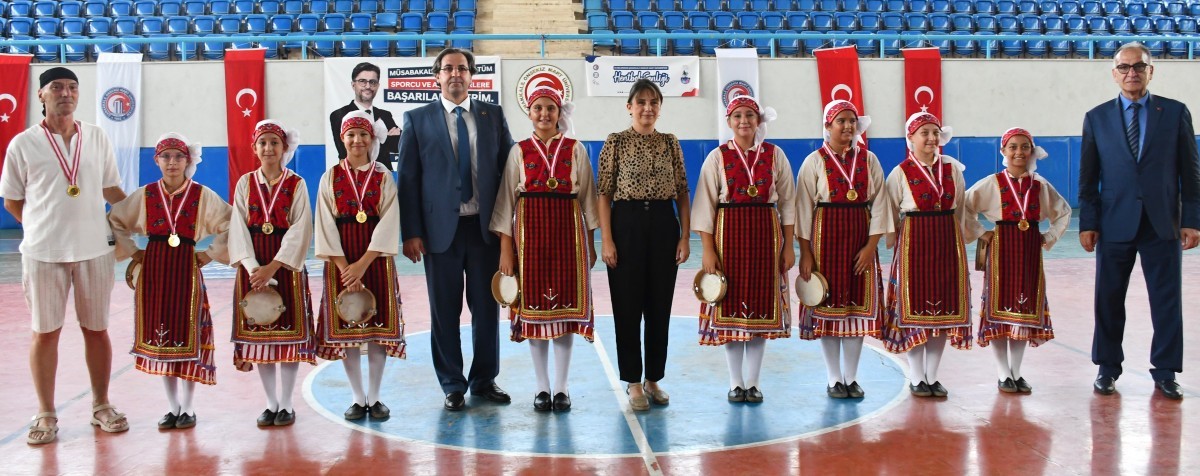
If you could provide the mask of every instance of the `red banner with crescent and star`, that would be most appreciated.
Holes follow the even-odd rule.
[[[15,136],[26,129],[29,91],[30,65],[33,55],[5,54],[0,54],[0,170],[3,170],[4,159],[10,142]]]
[[[228,150],[228,168],[229,186],[228,200],[232,200],[233,192],[240,177],[256,169],[258,164],[251,142],[254,128],[257,123],[265,118],[265,49],[231,49],[226,51],[225,62],[225,72]]]
[[[904,93],[905,97],[905,121],[913,114],[919,112],[928,112],[937,117],[945,123],[945,119],[942,115],[941,80],[941,58],[939,48],[909,48],[901,50],[904,59],[905,77]]]
[[[834,100],[848,100],[858,109],[860,115],[867,115],[860,78],[859,59],[856,47],[852,46],[820,49],[812,51],[817,61],[821,102],[820,105],[822,112],[826,104]],[[864,134],[863,141],[867,141]]]

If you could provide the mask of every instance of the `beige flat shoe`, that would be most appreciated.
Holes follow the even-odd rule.
[[[670,397],[668,393],[660,388],[653,390],[649,387],[648,383],[643,385],[644,393],[649,396],[651,401],[655,404],[660,405],[668,405],[670,401]]]
[[[51,443],[56,440],[58,430],[56,412],[41,412],[32,417],[32,421],[36,423],[40,420],[47,418],[51,418],[55,421],[49,426],[31,424],[27,438],[27,443],[31,445],[39,445]]]
[[[91,424],[98,427],[103,431],[109,433],[117,433],[127,431],[129,427],[125,414],[116,411],[115,405],[107,404],[100,404],[93,407],[93,415],[91,420]],[[96,414],[105,410],[112,410],[113,414],[111,418],[107,420],[100,420]]]
[[[640,384],[634,383],[627,385],[626,393],[630,395],[628,399],[630,407],[633,411],[648,411],[650,408],[650,402],[645,393],[636,396],[631,394],[630,390],[637,387]]]

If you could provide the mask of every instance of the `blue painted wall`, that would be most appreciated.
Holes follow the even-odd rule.
[[[1067,198],[1073,207],[1077,207],[1080,137],[1039,137],[1036,142],[1048,151],[1050,157],[1039,162],[1037,172],[1047,178],[1062,195]],[[1000,171],[1002,158],[999,154],[999,137],[967,137],[954,139],[944,148],[944,153],[960,160],[968,167],[965,173],[967,186],[988,175]],[[195,179],[223,196],[229,196],[227,173],[227,147],[205,147],[203,151],[203,161],[199,167]],[[304,177],[309,187],[310,197],[315,201],[317,184],[324,170],[324,145],[305,145],[298,148],[296,156],[289,167]],[[685,158],[685,167],[691,184],[695,185],[704,158],[717,144],[717,140],[686,140],[681,143]],[[886,174],[905,157],[905,142],[903,138],[878,138],[870,140],[870,148],[880,159]],[[798,170],[801,161],[821,144],[818,139],[783,139],[772,141],[784,150],[792,163],[793,170]],[[143,148],[141,152],[140,177],[142,184],[159,179],[160,174],[153,160],[153,148]],[[603,141],[584,141],[595,166]],[[14,218],[5,211],[0,211],[0,228],[19,228]]]

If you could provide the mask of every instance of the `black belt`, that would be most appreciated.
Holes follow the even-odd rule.
[[[653,208],[665,208],[674,210],[673,199],[663,199],[661,200],[617,200],[613,202],[613,208],[618,209],[635,209],[650,210]]]
[[[568,199],[577,199],[577,194],[573,193],[540,192],[539,192],[520,192],[517,197],[532,198],[545,198]]]
[[[148,235],[148,241],[153,242],[167,242],[169,238],[169,235]],[[193,239],[181,236],[177,236],[181,244],[187,244],[195,247],[196,241]]]
[[[338,224],[355,224],[359,223],[354,215],[347,216],[340,216],[335,218],[335,222]],[[380,220],[378,216],[368,216],[366,223],[378,223]]]
[[[1018,226],[1020,221],[1008,220],[1003,220],[995,222],[998,225],[1003,225]],[[1028,220],[1027,222],[1030,227],[1037,228],[1041,223],[1037,220]]]
[[[954,208],[945,210],[923,211],[911,211],[902,213],[902,217],[907,216],[919,217],[930,216],[939,216],[952,215],[954,212]]]
[[[865,202],[818,202],[816,206],[819,208],[869,208],[869,203]]]
[[[775,208],[776,204],[772,202],[754,203],[746,203],[719,203],[717,206],[718,209],[727,208]]]
[[[262,232],[262,226],[248,226],[250,233],[255,234],[266,234]],[[287,232],[288,228],[284,227],[276,227],[272,230],[272,234],[277,233],[283,234]]]

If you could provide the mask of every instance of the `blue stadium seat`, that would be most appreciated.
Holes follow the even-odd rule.
[[[975,32],[975,21],[973,15],[962,13],[958,13],[950,15],[950,19],[953,31],[958,32]]]
[[[33,51],[34,56],[41,62],[58,62],[60,58],[59,45],[52,43],[45,42],[35,45]],[[45,39],[58,39],[58,37],[48,37]]]
[[[76,0],[68,0],[64,1],[58,2],[58,7],[57,16],[61,18],[83,17],[83,2]],[[84,50],[78,50],[81,52]]]
[[[331,57],[335,55],[335,51],[336,43],[332,38],[327,40],[317,40],[312,42],[312,47],[317,56],[324,57]],[[333,36],[337,33],[325,32],[319,32],[316,36]]]
[[[306,3],[302,0],[284,0],[281,5],[281,9],[282,13],[289,14],[294,16],[306,13]]]
[[[839,12],[833,14],[834,22],[834,28],[838,31],[851,32],[859,29],[858,18],[857,13],[847,12]]]
[[[655,9],[661,12],[677,11],[676,4],[676,0],[655,0]],[[585,1],[585,10],[586,8],[586,0]]]
[[[1169,40],[1166,45],[1167,54],[1173,57],[1182,58],[1187,56],[1189,50],[1188,47],[1188,43],[1184,41],[1173,40]],[[1177,37],[1183,35],[1177,34],[1172,34],[1171,37]]]
[[[882,28],[881,14],[872,12],[862,12],[858,14],[858,30],[864,32],[876,32]]]
[[[789,29],[797,32],[804,31],[808,31],[812,29],[810,15],[805,12],[789,12],[785,15]]]
[[[1178,33],[1185,35],[1196,35],[1198,32],[1197,18],[1186,16],[1175,17]]]
[[[1154,28],[1156,32],[1161,34],[1174,33],[1179,33],[1175,18],[1166,16],[1162,16],[1154,18]]]
[[[85,30],[88,37],[98,37],[109,36],[111,31],[111,23],[112,19],[107,17],[95,17],[86,19]]]
[[[451,46],[458,49],[467,51],[471,51],[473,48],[473,44],[472,40],[465,38],[456,38],[451,41]],[[471,33],[469,32],[451,32],[454,33]]]
[[[172,17],[166,17],[165,22],[166,34],[173,36],[181,35],[185,35],[190,32],[191,18],[186,16],[176,16]]]
[[[382,12],[389,13],[394,13],[398,15],[404,12],[404,0],[384,0],[382,3]],[[585,0],[584,4],[585,12],[602,12],[604,9],[603,4],[603,0]],[[399,49],[398,44],[396,49]]]
[[[339,13],[328,13],[321,17],[321,30],[337,33],[343,33],[346,29],[347,18],[345,14]]]
[[[791,56],[796,56],[801,53],[803,46],[803,42],[796,33],[781,35],[777,40],[777,51],[780,55]]]
[[[1025,54],[1030,57],[1045,57],[1050,50],[1049,42],[1045,40],[1037,40],[1029,39],[1031,40],[1024,40]]]
[[[115,18],[134,15],[133,1],[129,0],[111,0],[109,4],[109,16]]]
[[[749,8],[750,4],[749,0],[726,0],[726,10],[733,12],[738,12],[747,10]],[[635,1],[635,5],[638,0],[633,0]],[[637,8],[635,6],[635,11]],[[649,40],[648,45],[649,47]]]
[[[354,13],[357,8],[356,2],[353,0],[333,0],[327,7],[332,7],[332,12],[339,13],[349,16],[350,14]]]
[[[661,22],[661,18],[657,12],[649,11],[639,11],[636,15],[638,26],[644,31],[650,29],[659,29]]]
[[[1064,15],[1063,17],[1068,34],[1077,33],[1087,34],[1088,32],[1087,20],[1083,17],[1078,15]]]
[[[655,56],[669,55],[670,40],[659,38],[646,38],[647,54]],[[656,29],[644,30],[644,33],[659,34],[666,33],[666,30]]]
[[[675,30],[687,28],[687,17],[683,12],[673,11],[667,11],[662,13],[662,17],[663,27],[666,29],[674,31]]]
[[[949,15],[943,13],[932,13],[927,16],[928,22],[928,31],[932,32],[947,33],[953,30]]]
[[[905,19],[902,13],[892,12],[889,11],[881,14],[881,18],[882,30],[891,32],[904,30],[906,27]]]
[[[625,11],[630,10],[630,0],[607,0],[607,9],[609,12],[620,11]]]
[[[1060,3],[1060,8],[1063,15],[1073,14],[1076,15],[1082,15],[1082,9],[1078,1],[1074,0],[1062,0]]]
[[[839,4],[839,0],[817,0],[818,7],[821,11],[828,12],[837,12],[841,9]]]
[[[968,14],[975,13],[975,2],[972,0],[954,0],[952,3],[952,9],[954,13],[964,14]]]
[[[392,44],[390,40],[377,38],[373,37],[380,35],[385,35],[390,34],[385,32],[368,33],[367,48],[367,56],[374,57],[386,57],[391,55],[391,48]]]
[[[697,48],[697,41],[692,38],[676,38],[672,40],[672,49],[675,55],[695,55]],[[693,31],[680,29],[681,30],[672,30],[672,33],[691,33]]]
[[[811,23],[811,27],[813,31],[824,32],[828,32],[834,30],[834,18],[832,14],[828,12],[821,11],[819,12],[812,12],[809,16]]]
[[[641,55],[643,44],[641,38],[621,38],[617,40],[618,50],[622,55]],[[639,31],[631,29],[617,30],[617,34],[633,34],[640,33]]]
[[[62,20],[56,17],[45,17],[34,19],[34,28],[35,36],[40,37],[44,37],[57,36],[61,21]]]
[[[749,10],[756,11],[761,13],[773,10],[774,5],[771,0],[750,0]]]
[[[942,40],[929,40],[930,46],[938,48],[941,56],[950,56],[953,52],[953,41],[948,39],[944,39]]]
[[[1088,32],[1095,34],[1108,34],[1112,32],[1109,20],[1107,17],[1095,16],[1090,17],[1085,17],[1088,27]]]
[[[256,2],[252,0],[234,0],[232,3],[233,13],[243,15],[252,14],[256,12]]]
[[[157,15],[157,10],[158,2],[154,0],[138,0],[133,3],[133,14],[137,16],[152,16]]]
[[[433,33],[439,33],[444,34],[450,32],[450,15],[445,12],[430,12],[427,16],[426,32]],[[444,47],[444,40],[440,40],[434,45],[443,45],[438,47]],[[427,41],[427,47],[431,43]]]
[[[328,0],[312,0],[308,2],[308,12],[321,15],[331,12],[332,3]],[[331,51],[334,46],[331,42],[326,45]]]
[[[424,31],[424,24],[425,14],[409,12],[410,13],[405,13],[400,16],[400,27],[401,31],[418,33]]]
[[[1110,16],[1127,16],[1128,14],[1125,7],[1125,3],[1120,1],[1110,1],[1112,0],[1102,2],[1101,7],[1105,15]],[[1085,4],[1084,9],[1086,13],[1087,8]]]
[[[678,5],[678,10],[686,12],[697,11],[701,10],[700,5],[700,0],[679,0]]]
[[[716,38],[703,38],[699,40],[699,49],[701,54],[710,55],[715,55],[715,49],[721,46],[721,40]],[[701,30],[697,33],[706,34],[715,34],[720,32],[713,30]]]
[[[751,46],[755,48],[758,54],[765,56],[770,55],[772,51],[772,39],[768,38],[755,38],[751,40]],[[749,33],[755,34],[770,33],[768,30],[750,30]]]
[[[111,32],[113,36],[119,36],[117,37],[135,35],[137,32],[137,17],[126,16],[124,17],[114,18]],[[12,24],[10,20],[10,29]]]
[[[597,12],[586,14],[586,20],[589,31],[608,29],[610,16],[607,13]]]
[[[909,2],[907,11],[913,13],[929,13],[931,6],[929,0],[911,0]]]
[[[265,40],[258,43],[259,47],[264,49],[264,55],[266,59],[273,59],[278,57],[280,49],[282,45],[282,39],[285,35],[283,34],[270,33],[263,35],[263,36],[280,38],[275,40]]]
[[[1188,6],[1186,14],[1187,14],[1193,17],[1200,17],[1200,3],[1192,3]]]
[[[59,36],[66,38],[69,37],[78,37],[83,36],[85,31],[86,21],[84,18],[76,17],[71,17],[67,18],[62,18],[59,27]]]
[[[87,0],[84,4],[84,9],[83,13],[85,17],[93,18],[96,17],[106,17],[108,12],[108,4],[107,0]]]
[[[217,19],[215,32],[222,34],[230,35],[242,32],[243,30],[243,20],[241,15],[223,15]]]
[[[976,32],[981,33],[989,33],[994,34],[999,32],[999,29],[996,17],[992,15],[977,14],[975,17],[976,28]]]
[[[1142,42],[1150,51],[1151,56],[1154,57],[1162,56],[1165,51],[1165,44],[1162,40],[1152,39],[1148,38]],[[1152,34],[1141,35],[1144,36],[1152,36]]]
[[[417,56],[420,47],[419,34],[412,32],[403,32],[397,33],[406,37],[395,41],[395,46],[396,55],[404,57],[410,57]]]
[[[863,12],[881,13],[885,12],[887,7],[887,2],[884,0],[865,0],[863,3]]]
[[[622,10],[623,11],[614,11],[610,13],[613,28],[618,30],[623,29],[635,29],[635,17],[631,12]]]
[[[227,43],[222,41],[217,41],[202,41],[200,44],[200,56],[208,60],[220,60],[224,59],[225,50],[227,47]]]
[[[948,14],[953,13],[953,9],[950,0],[932,0],[930,3],[930,13],[941,13]]]
[[[972,56],[976,54],[978,49],[977,42],[971,39],[956,40],[958,39],[952,41],[954,53],[961,56]],[[965,31],[956,31],[950,34],[953,35],[964,35],[962,36],[970,35],[970,33]]]
[[[375,13],[379,13],[381,10],[381,4],[380,0],[359,0],[358,11],[362,13],[366,13],[374,15]],[[459,3],[465,3],[464,1]],[[464,6],[459,8],[465,8]]]
[[[1011,0],[998,0],[995,2],[997,10],[995,14],[999,15],[1003,14],[1014,15],[1018,13],[1017,9],[1017,5],[1015,1]]]
[[[874,39],[859,39],[854,42],[856,49],[860,56],[864,57],[877,55],[878,51],[878,41]]]
[[[1001,42],[1001,53],[1006,56],[1022,56],[1025,52],[1025,42],[1021,40],[1005,40]]]
[[[33,2],[26,0],[14,0],[6,4],[3,10],[3,16],[13,19],[21,17],[31,17],[33,9]],[[27,47],[19,47],[23,49]]]
[[[280,0],[260,0],[258,3],[258,13],[260,13],[268,16],[278,14],[282,12]]]
[[[349,30],[353,32],[366,33],[370,32],[372,29],[372,15],[365,13],[355,13],[350,15],[348,19],[349,25]],[[432,13],[430,19],[432,22]],[[445,31],[444,27],[441,31]]]
[[[1061,15],[1062,11],[1060,7],[1060,3],[1058,1],[1050,0],[1042,0],[1039,5],[1040,12],[1044,15]]]
[[[246,33],[238,33],[231,35],[236,38],[227,45],[231,49],[248,49],[256,47],[253,42],[246,39],[245,38],[253,35]]]
[[[390,32],[396,30],[399,24],[399,16],[397,13],[387,12],[382,12],[374,14],[374,26],[376,31],[383,31]]]
[[[985,38],[978,40],[978,53],[986,55],[999,56],[1001,53],[1002,44],[997,40]],[[977,33],[977,36],[994,36],[994,33]]]
[[[1017,34],[1021,33],[1021,26],[1019,20],[1015,15],[1007,14],[1001,14],[995,16],[999,33],[1006,34]]]
[[[1041,14],[1039,4],[1037,0],[1017,0],[1017,10],[1018,14]]]
[[[734,28],[735,16],[730,12],[718,11],[716,12],[712,12],[713,24],[714,29],[723,32]]]
[[[742,11],[736,14],[736,24],[738,29],[750,30],[759,29],[761,18],[757,12]]]
[[[816,11],[820,9],[817,0],[795,0],[793,10],[797,11],[806,12]]]
[[[1125,14],[1128,16],[1140,16],[1145,15],[1145,4],[1137,2],[1131,2],[1125,6]]]
[[[832,47],[844,47],[853,45],[854,41],[847,38],[843,38],[836,35],[846,35],[850,32],[834,31],[830,35],[834,35],[830,43]]]
[[[1054,40],[1049,42],[1050,53],[1054,56],[1059,57],[1063,57],[1071,55],[1073,52],[1073,42],[1069,40]]]
[[[1128,34],[1133,32],[1133,23],[1130,18],[1120,16],[1122,17],[1111,17],[1109,20],[1110,27],[1113,32],[1119,34]],[[1148,26],[1151,24],[1148,21],[1144,23]],[[1145,17],[1138,17],[1147,20],[1149,19]]]
[[[1186,4],[1180,1],[1172,1],[1166,3],[1166,15],[1177,16],[1187,14],[1190,8],[1189,5],[1195,5],[1195,1],[1190,1]]]
[[[859,12],[864,10],[865,6],[862,0],[841,0],[840,10],[838,11],[845,12]]]
[[[338,43],[338,47],[340,56],[357,57],[362,56],[363,44],[364,42],[360,39],[344,39]],[[359,32],[350,32],[348,31],[343,33],[343,36],[348,37],[360,37],[365,36]]]
[[[981,15],[994,15],[998,13],[998,8],[995,2],[991,0],[979,0],[975,2],[975,13]]]
[[[314,34],[318,31],[320,26],[321,16],[317,14],[308,13],[296,16],[294,24],[296,31],[309,35]]]
[[[1023,34],[1044,34],[1045,30],[1044,21],[1042,16],[1035,14],[1021,14],[1017,16],[1020,25],[1020,29]]]
[[[165,21],[163,17],[140,17],[138,20],[137,32],[141,35],[146,36],[153,34],[165,34]]]
[[[86,48],[84,45],[76,44],[65,44],[61,46],[61,48],[67,62],[81,62],[86,60]],[[87,38],[76,36],[71,37],[63,37],[67,39],[85,39]],[[58,61],[57,59],[52,61]]]
[[[598,48],[606,49],[615,52],[616,44],[615,39],[607,38],[592,39],[593,47],[593,53]],[[593,30],[593,33],[598,34],[614,34],[612,30],[603,29],[599,30]]]
[[[906,13],[904,16],[908,31],[926,32],[929,28],[929,21],[927,15],[923,13]]]
[[[163,17],[180,15],[183,14],[182,0],[159,0],[159,8],[158,15]]]
[[[197,17],[192,17],[191,20],[190,33],[196,35],[207,35],[215,33],[216,23],[216,18],[212,16],[199,16]]]
[[[452,4],[451,0],[432,0],[431,5],[433,12],[448,12],[452,10]]]
[[[763,28],[772,31],[776,31],[785,29],[785,15],[781,12],[770,11],[761,13],[762,23]]]
[[[429,11],[429,0],[408,0],[408,5],[406,11],[411,12],[424,13]]]
[[[283,34],[292,32],[295,28],[295,16],[288,14],[278,14],[270,17],[266,30],[267,32]],[[247,21],[248,32],[250,29],[250,20],[248,16]]]
[[[183,14],[190,16],[203,15],[208,13],[208,2],[205,0],[186,0],[183,4]]]
[[[1044,31],[1049,34],[1065,34],[1066,30],[1064,21],[1062,17],[1057,15],[1043,15],[1043,23]]]
[[[208,9],[209,15],[222,15],[229,14],[233,12],[232,4],[230,0],[209,0]]]
[[[32,4],[32,15],[34,18],[53,17],[57,16],[57,2],[42,0],[40,0]]]
[[[1145,2],[1146,15],[1167,15],[1167,4],[1164,2],[1152,0]]]
[[[1080,2],[1081,10],[1080,14],[1087,15],[1104,15],[1104,10],[1102,5],[1099,1],[1091,0],[1085,0]]]
[[[28,45],[8,45],[6,52],[12,54],[30,54],[32,50]],[[12,40],[33,40],[33,37],[26,35],[9,35]],[[22,17],[18,18],[13,18],[13,20],[17,19],[28,20],[32,23],[32,19],[27,17]]]

